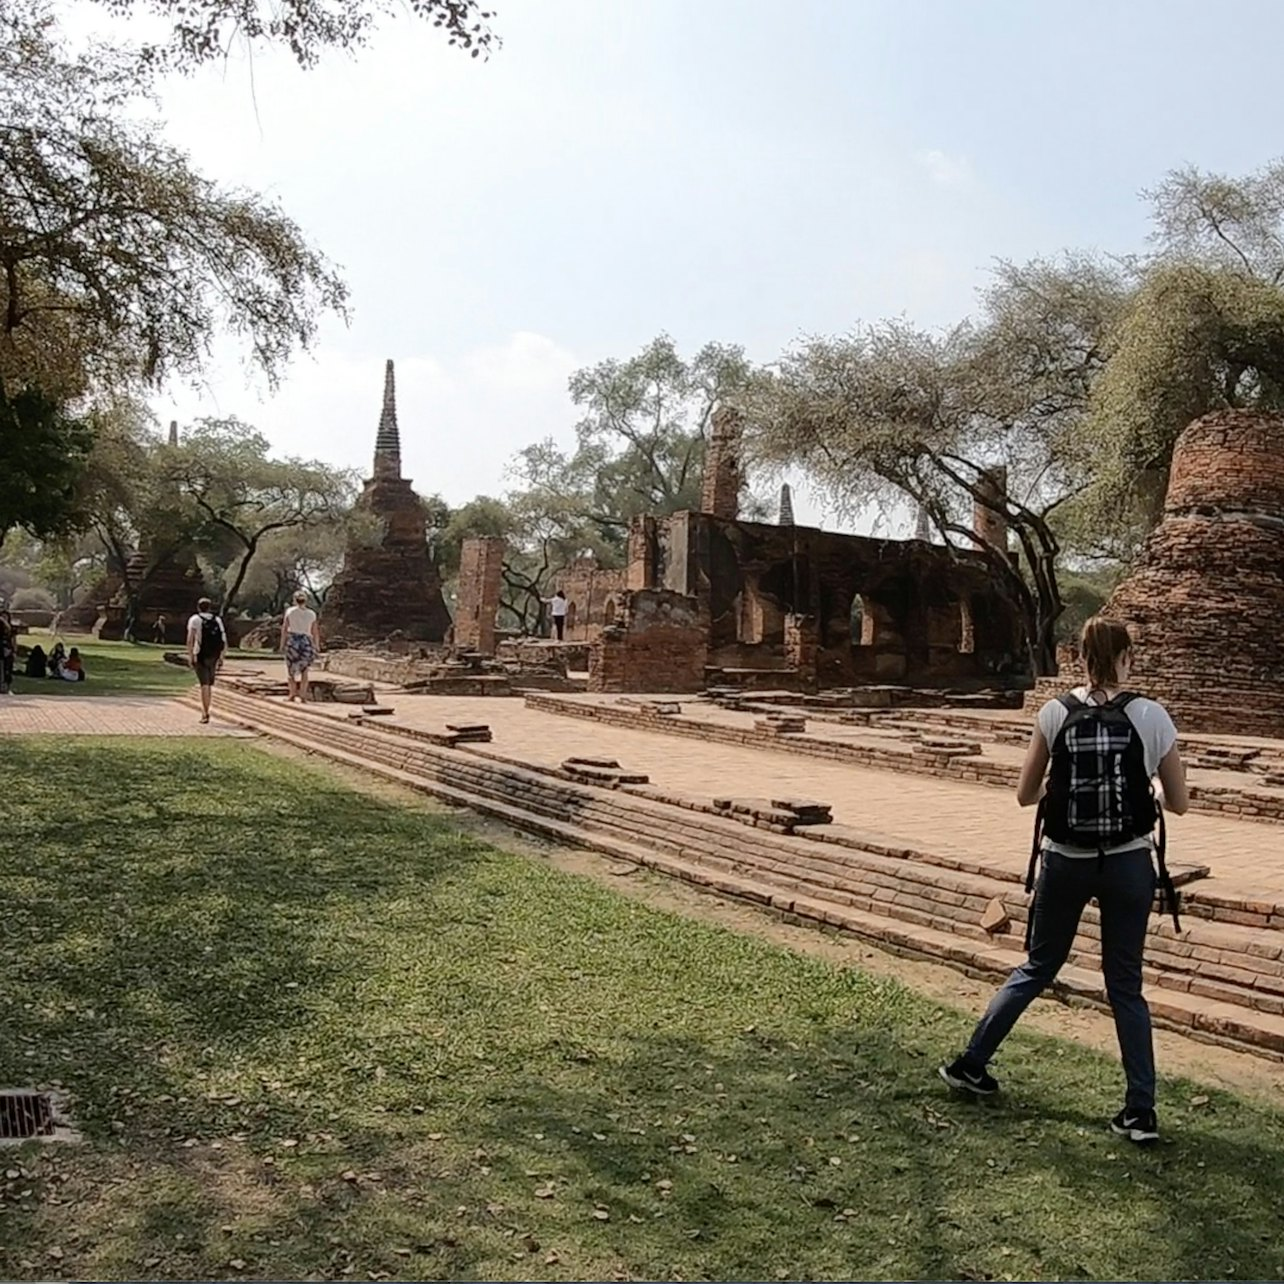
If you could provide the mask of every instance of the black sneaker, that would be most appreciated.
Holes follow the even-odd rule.
[[[999,1091],[999,1083],[983,1068],[979,1068],[961,1057],[957,1057],[951,1064],[939,1066],[938,1074],[950,1087],[979,1096],[989,1096]]]
[[[1135,1144],[1147,1144],[1159,1141],[1159,1134],[1155,1110],[1134,1110],[1126,1108],[1118,1113],[1111,1121],[1111,1130],[1118,1136],[1126,1138]]]

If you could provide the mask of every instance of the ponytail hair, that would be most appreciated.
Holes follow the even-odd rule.
[[[1114,685],[1117,680],[1117,669],[1120,658],[1131,650],[1132,642],[1125,624],[1117,620],[1096,616],[1088,620],[1082,630],[1080,648],[1090,687],[1095,690]]]

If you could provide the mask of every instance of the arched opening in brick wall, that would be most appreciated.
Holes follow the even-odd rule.
[[[570,601],[567,608],[565,629],[568,637],[575,628],[578,611],[577,605],[574,601]]]
[[[614,598],[608,598],[604,610],[604,624],[608,627],[614,624],[616,619],[616,604]]]

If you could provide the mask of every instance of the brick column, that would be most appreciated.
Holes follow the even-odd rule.
[[[702,488],[701,511],[728,520],[735,520],[739,514],[739,499],[742,482],[740,459],[742,417],[738,411],[726,406],[720,406],[712,416],[711,433],[706,452]]]
[[[506,541],[496,537],[467,538],[462,545],[458,589],[458,602],[454,628],[455,646],[471,647],[484,654],[493,654],[495,650],[496,617],[499,609],[502,584],[502,566]]]

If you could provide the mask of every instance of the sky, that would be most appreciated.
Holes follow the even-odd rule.
[[[577,416],[565,386],[575,368],[633,354],[664,330],[689,354],[709,340],[742,344],[752,359],[768,362],[802,335],[845,332],[858,322],[899,315],[933,328],[965,318],[996,259],[1018,260],[1071,247],[1126,252],[1143,248],[1148,225],[1141,192],[1177,165],[1246,174],[1284,151],[1277,51],[1284,46],[1284,6],[1271,0],[1061,0],[646,0],[492,0],[501,46],[485,61],[451,49],[433,28],[398,14],[356,58],[335,53],[306,73],[282,55],[234,51],[227,63],[163,86],[167,131],[211,178],[269,193],[342,270],[353,294],[351,323],[325,322],[314,352],[297,358],[274,396],[234,350],[220,351],[203,388],[169,387],[153,403],[160,420],[235,415],[261,428],[277,450],[369,471],[386,357],[396,360],[404,470],[422,493],[439,492],[452,503],[505,490],[510,460],[523,445],[550,435],[569,444]],[[800,520],[842,526],[825,501],[804,488],[794,501]]]

